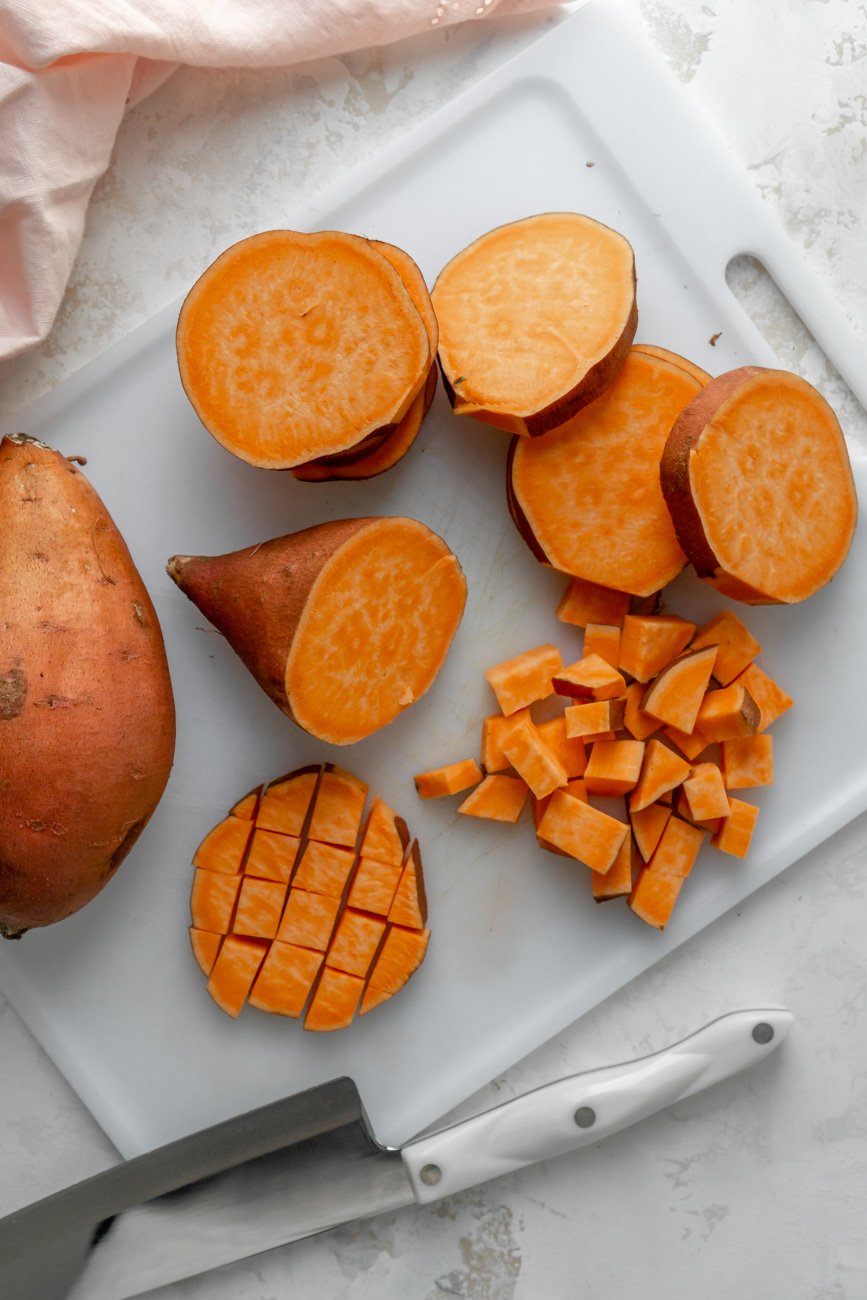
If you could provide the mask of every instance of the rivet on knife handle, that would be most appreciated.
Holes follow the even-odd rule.
[[[471,1119],[406,1145],[401,1152],[418,1202],[426,1203],[550,1157],[590,1144],[762,1060],[782,1042],[794,1022],[792,1014],[784,1009],[737,1010],[716,1020],[681,1042],[647,1057],[568,1077],[544,1086]]]

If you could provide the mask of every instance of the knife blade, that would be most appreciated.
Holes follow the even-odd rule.
[[[183,1138],[46,1198],[0,1220],[0,1278],[18,1300],[122,1300],[349,1222],[417,1203],[425,1204],[532,1164],[591,1144],[761,1061],[785,1039],[795,1019],[787,1009],[765,1008],[730,1012],[670,1047],[644,1057],[563,1078],[523,1094],[481,1114],[416,1138],[397,1150],[379,1146],[368,1127],[359,1095],[351,1079],[338,1079]]]

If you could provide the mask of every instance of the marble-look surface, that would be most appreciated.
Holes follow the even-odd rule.
[[[694,1293],[706,1300],[867,1300],[867,820],[862,818],[466,1103],[463,1114],[561,1074],[657,1050],[727,1009],[764,1003],[788,1005],[798,1019],[789,1040],[768,1063],[580,1154],[555,1160],[424,1209],[385,1215],[155,1293],[163,1300],[432,1300],[443,1295],[485,1300],[655,1300]],[[182,71],[126,118],[112,164],[95,192],[83,247],[54,332],[40,349],[0,367],[0,406],[5,414],[51,387],[182,292],[214,253],[279,212],[289,194],[318,195],[350,165],[375,152],[547,29],[537,20],[440,30],[387,49],[362,52],[284,72]],[[786,228],[809,266],[845,308],[867,349],[867,16],[862,0],[626,0]],[[0,996],[0,1214],[113,1164],[116,1152]],[[820,386],[837,408],[853,442],[867,450],[867,418],[760,269],[743,258],[731,267],[730,282],[787,364]]]

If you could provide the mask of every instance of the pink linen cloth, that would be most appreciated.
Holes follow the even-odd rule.
[[[450,23],[553,7],[554,0],[343,0],[0,0],[0,359],[16,355],[44,339],[52,327],[82,237],[87,206],[95,183],[108,165],[115,136],[126,109],[148,95],[182,63],[206,67],[282,66],[390,42]]]

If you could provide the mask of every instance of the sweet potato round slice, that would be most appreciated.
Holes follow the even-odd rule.
[[[256,234],[230,247],[199,277],[182,306],[177,329],[177,354],[182,385],[204,426],[226,449],[253,465],[273,469],[289,468],[326,455],[344,452],[400,422],[425,381],[432,357],[427,330],[398,270],[370,241],[338,231],[309,233],[277,230]]]
[[[452,259],[442,271],[431,293],[440,328],[439,359],[446,388],[456,414],[468,415],[515,434],[537,435],[559,426],[603,391],[623,364],[637,325],[634,252],[625,237],[587,216],[569,212],[553,212],[530,217],[487,232]]]
[[[700,381],[667,359],[632,350],[616,379],[592,405],[577,414],[562,427],[536,439],[514,438],[509,456],[508,498],[513,520],[537,558],[566,573],[637,596],[651,595],[671,581],[686,564],[659,483],[659,459],[674,420],[701,389]]]
[[[849,551],[857,516],[856,493],[846,446],[838,420],[825,399],[802,378],[784,371],[749,366],[728,372],[712,381],[677,417],[661,457],[661,485],[681,545],[698,574],[724,595],[750,604],[799,603],[821,589],[838,571]]]
[[[223,635],[273,701],[310,735],[334,744],[352,744],[389,723],[429,689],[443,663],[463,613],[468,588],[459,563],[445,542],[422,523],[405,517],[337,520],[219,557],[174,557],[168,564],[169,575]]]

